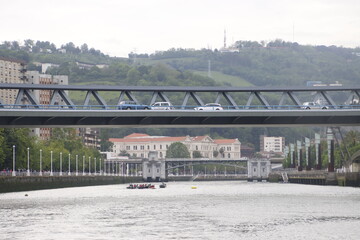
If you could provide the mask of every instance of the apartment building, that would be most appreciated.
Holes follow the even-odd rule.
[[[39,73],[38,71],[28,71],[26,74],[26,79],[24,83],[32,84],[55,85],[68,85],[68,76],[64,75],[52,75]],[[37,102],[41,105],[49,105],[51,101],[52,94],[52,90],[33,90],[33,94]],[[38,136],[42,140],[46,140],[50,138],[51,134],[51,128],[35,128],[31,130],[32,134]],[[56,105],[63,105],[66,103],[58,96],[54,103]]]
[[[285,144],[285,138],[283,137],[270,137],[263,135],[261,135],[260,138],[260,150],[261,152],[270,153],[282,153],[284,152]]]
[[[82,141],[83,142],[85,146],[99,150],[100,150],[100,140],[101,142],[100,135],[100,129],[98,128],[78,128],[77,131],[77,135],[81,137]]]
[[[143,158],[147,158],[150,151],[157,151],[160,159],[166,158],[166,152],[168,148],[172,143],[179,142],[183,143],[188,149],[191,157],[195,151],[199,151],[202,157],[212,159],[223,159],[232,160],[241,158],[240,148],[241,144],[238,139],[218,139],[214,140],[208,136],[198,136],[194,137],[186,136],[177,137],[159,136],[151,136],[146,134],[134,133],[122,138],[110,138],[109,141],[113,143],[112,156],[115,157],[125,152],[132,157]]]
[[[9,83],[16,84],[25,83],[26,78],[25,74],[26,72],[26,65],[23,61],[0,57],[0,83]],[[14,104],[16,100],[18,92],[18,90],[14,89],[0,89],[0,104]]]

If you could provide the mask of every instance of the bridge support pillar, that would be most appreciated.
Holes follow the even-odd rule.
[[[267,179],[271,170],[271,162],[267,159],[250,159],[252,160],[248,160],[248,180],[260,180]]]
[[[143,177],[144,181],[162,181],[166,179],[165,168],[165,161],[163,160],[159,160],[158,157],[158,152],[154,151],[151,151],[147,159],[143,159],[143,164],[142,162],[143,168]]]

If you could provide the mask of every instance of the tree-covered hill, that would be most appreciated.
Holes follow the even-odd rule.
[[[41,41],[25,40],[22,44],[15,41],[7,41],[0,44],[0,56],[8,56],[22,59],[28,62],[31,69],[36,67],[31,63],[38,62],[59,64],[59,68],[49,70],[53,73],[69,75],[69,84],[88,83],[98,83],[124,85],[183,85],[212,86],[217,84],[222,85],[245,86],[253,85],[258,86],[304,86],[309,81],[320,81],[327,84],[337,82],[347,85],[355,85],[359,83],[360,75],[360,48],[347,48],[332,46],[306,46],[279,40],[268,42],[238,41],[228,49],[213,50],[205,49],[198,50],[188,49],[172,49],[152,54],[140,54],[130,53],[128,58],[118,58],[105,55],[100,50],[90,49],[86,43],[76,47],[72,42],[64,44],[59,49],[54,44],[47,41]],[[81,69],[76,63],[79,62],[94,65],[93,69]],[[109,68],[99,69],[95,65],[104,63]],[[209,77],[207,71],[211,69]]]

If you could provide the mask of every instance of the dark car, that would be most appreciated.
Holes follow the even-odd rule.
[[[121,101],[119,105],[118,104],[118,109],[121,110],[149,110],[150,108],[150,106],[146,105],[139,104],[134,101]]]

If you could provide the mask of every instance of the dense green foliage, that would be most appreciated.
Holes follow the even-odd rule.
[[[0,129],[0,170],[7,169],[11,170],[13,167],[13,146],[15,146],[16,165],[16,169],[27,169],[27,148],[29,148],[30,158],[30,169],[39,171],[40,159],[40,148],[42,151],[42,169],[46,171],[50,170],[51,150],[53,153],[53,170],[59,170],[60,164],[60,153],[62,153],[62,167],[63,171],[68,171],[68,164],[69,154],[71,154],[71,168],[73,172],[76,167],[75,156],[78,155],[79,170],[82,170],[83,164],[82,159],[84,155],[86,160],[84,167],[88,170],[89,156],[92,160],[91,166],[94,166],[94,157],[96,159],[98,167],[100,163],[100,155],[97,150],[88,148],[83,145],[80,138],[76,136],[74,129],[61,129],[57,128],[53,130],[51,140],[47,141],[41,141],[29,136],[29,129],[23,129],[8,128],[4,129]]]
[[[166,158],[190,158],[190,154],[187,148],[184,144],[179,142],[175,142],[170,145],[166,152]]]

